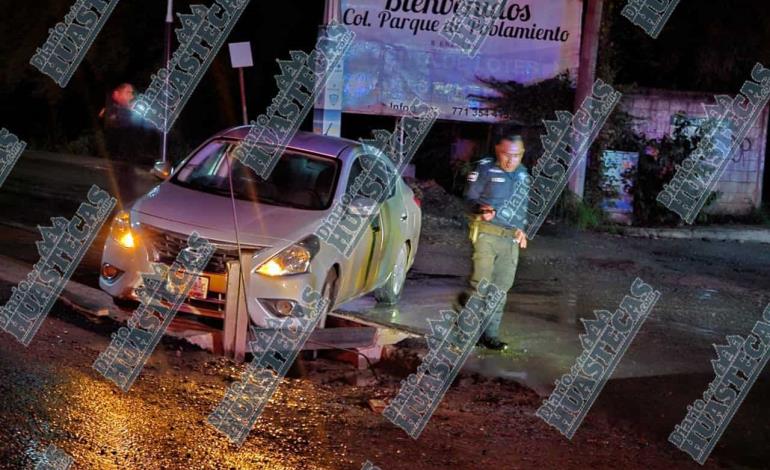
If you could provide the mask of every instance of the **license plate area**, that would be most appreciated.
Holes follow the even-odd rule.
[[[196,277],[190,290],[188,297],[192,299],[203,300],[207,298],[210,280],[207,276],[197,276]]]

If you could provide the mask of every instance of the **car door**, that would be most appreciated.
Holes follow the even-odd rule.
[[[366,217],[352,215],[348,210],[344,218],[348,220],[340,223],[351,226],[359,226],[363,223],[363,228],[356,230],[357,237],[349,257],[342,260],[343,272],[343,277],[339,292],[341,299],[348,299],[368,292],[376,281],[379,266],[375,261],[381,257],[383,246],[383,219],[382,214],[383,204],[378,204],[377,210],[372,216]],[[371,170],[376,167],[370,159],[375,158],[371,155],[361,154],[356,156],[352,162],[346,183],[345,194],[349,195],[352,200],[364,196],[376,196],[375,192],[376,184],[372,185],[373,180]],[[358,178],[364,178],[365,184],[356,183]],[[356,221],[356,217],[365,219]]]
[[[400,188],[401,177],[388,161],[390,174],[389,191],[380,205],[378,224],[379,232],[375,233],[375,242],[370,261],[370,272],[368,280],[367,289],[372,290],[380,286],[385,282],[392,271],[400,248],[404,242],[404,225],[407,218],[406,209],[403,204]]]
[[[399,249],[404,243],[404,227],[408,218],[402,197],[401,184],[401,176],[388,158],[381,154],[376,157],[382,172],[372,172],[379,175],[378,181],[382,183],[384,191],[378,199],[380,205],[374,228],[373,239],[369,261],[366,289],[370,291],[380,286],[386,281],[393,269]]]

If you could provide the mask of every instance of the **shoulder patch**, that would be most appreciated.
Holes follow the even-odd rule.
[[[515,176],[515,180],[518,181],[524,181],[531,180],[531,177],[526,169],[522,170],[524,171],[517,171]]]

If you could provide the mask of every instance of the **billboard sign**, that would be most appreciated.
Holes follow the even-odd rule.
[[[440,35],[442,25],[454,16],[463,0],[341,0],[340,21],[356,33],[356,42],[345,58],[343,112],[399,116],[405,113],[407,104],[416,98],[440,109],[440,119],[481,122],[492,122],[505,118],[483,109],[482,103],[467,96],[493,94],[477,78],[483,78],[530,83],[553,77],[566,69],[576,76],[579,57],[583,0],[504,1],[499,15],[488,27],[486,39],[475,57],[470,57]]]

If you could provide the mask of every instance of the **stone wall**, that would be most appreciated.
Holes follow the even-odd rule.
[[[717,213],[742,214],[761,204],[768,121],[768,107],[765,107],[761,115],[743,141],[740,148],[734,153],[716,188],[721,194],[716,203],[709,208],[708,212]],[[624,96],[622,102],[626,111],[639,119],[636,123],[636,131],[650,138],[658,138],[671,133],[673,126],[673,116],[680,111],[688,117],[705,117],[703,103],[714,104],[714,94],[649,89],[638,93]]]

